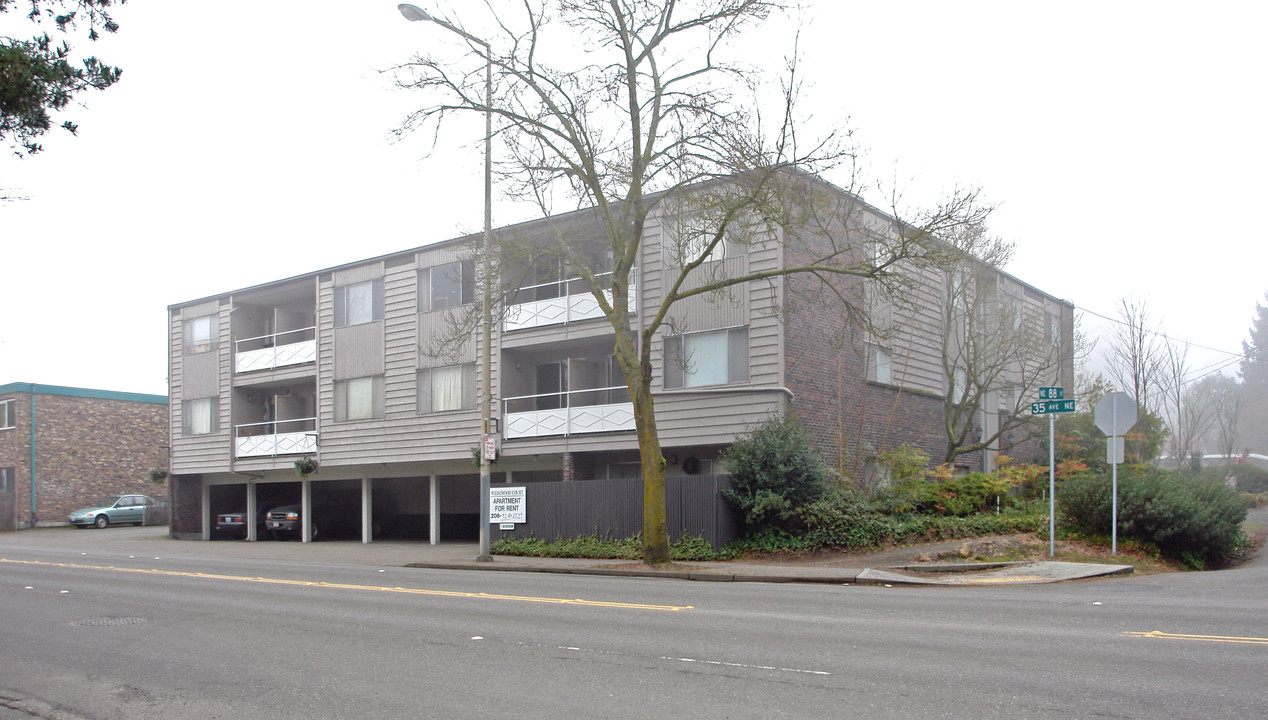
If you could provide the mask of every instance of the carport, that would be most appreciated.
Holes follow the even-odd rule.
[[[478,538],[479,525],[478,475],[433,475],[410,477],[344,479],[286,478],[255,478],[242,482],[240,475],[229,482],[203,482],[203,539],[225,539],[216,530],[216,516],[221,513],[245,511],[246,516],[258,520],[247,524],[246,540],[257,541],[269,536],[258,527],[268,510],[298,504],[301,517],[300,541],[309,542],[317,538],[359,538],[364,544],[379,538],[428,540],[433,545],[443,540],[472,540]],[[315,519],[318,533],[313,532]]]

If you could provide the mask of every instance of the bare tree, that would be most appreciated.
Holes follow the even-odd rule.
[[[1140,410],[1156,411],[1158,401],[1152,398],[1157,391],[1164,364],[1164,350],[1160,343],[1156,329],[1152,327],[1146,302],[1119,298],[1119,321],[1110,332],[1109,353],[1107,360],[1107,372],[1123,390],[1131,392]]]
[[[1214,445],[1227,463],[1231,463],[1233,455],[1238,449],[1240,417],[1242,404],[1242,389],[1236,380],[1223,374],[1214,374],[1201,379],[1197,384],[1201,400],[1208,408],[1210,419],[1209,429],[1214,431]]]
[[[490,34],[469,32],[456,18],[451,23],[467,35],[469,55],[491,67],[496,91],[486,103],[484,73],[423,56],[395,69],[399,86],[426,91],[432,102],[405,118],[401,132],[436,126],[453,113],[492,113],[498,121],[500,187],[513,197],[534,200],[553,232],[539,233],[532,250],[538,258],[556,257],[585,282],[615,332],[614,353],[632,401],[644,481],[644,557],[649,563],[668,560],[663,460],[652,397],[654,338],[675,329],[671,307],[689,297],[715,297],[740,284],[795,275],[808,277],[851,318],[863,318],[858,283],[868,281],[880,291],[900,296],[908,280],[897,271],[901,264],[942,262],[950,243],[989,213],[973,190],[954,193],[944,204],[905,222],[873,228],[859,218],[864,210],[856,195],[816,179],[819,174],[851,166],[853,156],[844,131],[828,132],[808,145],[798,129],[796,64],[790,60],[774,117],[759,112],[760,71],[723,60],[736,36],[768,19],[781,4],[762,0],[708,0],[687,5],[671,0],[531,0],[508,10],[487,1]],[[657,306],[650,308],[642,297],[643,322],[632,326],[628,307],[649,219],[659,218],[666,251]],[[733,247],[746,250],[781,245],[784,263],[755,271],[719,260]],[[560,56],[559,46],[582,49],[580,57]],[[584,222],[585,235],[555,218]],[[502,260],[501,268],[524,267],[523,261]]]
[[[947,383],[944,407],[944,423],[948,443],[944,461],[953,464],[957,457],[989,448],[1004,450],[1028,438],[1027,433],[1017,432],[1030,424],[1029,405],[1041,386],[1058,384],[1066,348],[1071,339],[1064,336],[1059,316],[1055,328],[1041,309],[1028,308],[1020,287],[1010,288],[996,267],[1008,259],[1007,246],[997,245],[997,254],[986,261],[964,260],[950,271],[943,308],[941,357]]]
[[[1190,343],[1168,339],[1163,344],[1165,356],[1161,381],[1163,389],[1163,407],[1170,430],[1169,447],[1170,453],[1180,467],[1191,457],[1202,453],[1203,440],[1211,422],[1210,407],[1200,389],[1189,381],[1190,368],[1188,361]]]

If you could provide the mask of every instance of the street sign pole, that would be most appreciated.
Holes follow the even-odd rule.
[[[1050,514],[1049,512],[1050,557],[1055,556],[1055,434],[1054,429],[1055,415],[1049,413],[1050,486],[1049,491]]]
[[[1138,417],[1136,401],[1126,393],[1116,392],[1110,394],[1097,403],[1094,412],[1094,421],[1098,428],[1108,436],[1107,445],[1107,457],[1112,467],[1112,513],[1111,522],[1112,554],[1116,556],[1117,538],[1117,472],[1119,460],[1116,450],[1118,438],[1124,435],[1136,424]]]
[[[1112,465],[1112,556],[1116,556],[1117,536],[1117,475],[1118,463],[1116,457]],[[1118,408],[1117,403],[1114,403],[1111,411],[1113,427],[1117,428],[1118,424],[1117,416]]]

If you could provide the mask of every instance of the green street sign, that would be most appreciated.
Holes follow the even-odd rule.
[[[1074,412],[1076,410],[1075,406],[1076,400],[1054,400],[1048,401],[1031,403],[1031,411],[1033,415],[1037,415],[1055,413]]]
[[[1064,399],[1064,388],[1060,387],[1041,387],[1039,390],[1039,400],[1060,400]]]

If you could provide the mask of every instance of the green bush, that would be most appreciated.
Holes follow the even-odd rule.
[[[1268,471],[1255,465],[1238,463],[1231,466],[1231,468],[1222,466],[1214,469],[1222,476],[1231,476],[1236,478],[1236,484],[1235,489],[1241,492],[1254,494],[1268,492]]]
[[[1199,568],[1234,556],[1243,542],[1241,524],[1246,516],[1246,502],[1221,481],[1181,476],[1172,471],[1139,469],[1119,474],[1118,521],[1119,535],[1153,545],[1166,555],[1180,560],[1189,566]],[[1057,493],[1057,500],[1064,522],[1088,533],[1102,535],[1110,534],[1112,518],[1112,489],[1110,475],[1099,474],[1073,478],[1063,483]]]
[[[907,514],[911,513],[961,517],[981,512],[994,510],[998,499],[1001,508],[1011,507],[1014,502],[1010,494],[1010,481],[1008,477],[979,473],[974,473],[961,477],[938,481],[908,480],[878,492],[876,498],[876,509],[891,514]]]
[[[513,556],[634,560],[643,558],[641,535],[620,539],[601,537],[597,532],[593,535],[568,538],[559,538],[550,542],[535,537],[523,538],[509,537],[501,538],[491,543],[490,552],[496,555]],[[722,558],[703,537],[693,536],[688,533],[670,545],[670,560],[689,561],[713,560]]]
[[[894,514],[881,512],[850,490],[838,490],[809,507],[805,515],[808,531],[798,539],[800,549],[836,548],[841,549],[865,549],[890,544],[929,542],[967,537],[1036,532],[1047,526],[1047,513],[985,513],[959,517],[912,513]]]
[[[765,532],[799,533],[806,528],[802,514],[807,507],[824,496],[828,491],[831,475],[814,448],[806,431],[791,418],[771,418],[747,433],[723,452],[719,457],[732,476],[732,486],[722,492],[724,496],[738,512],[747,537],[755,537]]]

